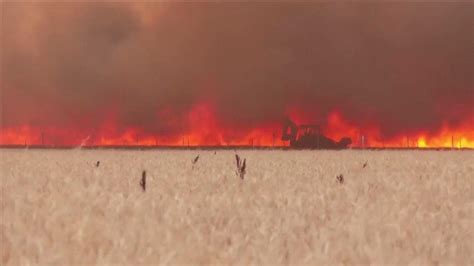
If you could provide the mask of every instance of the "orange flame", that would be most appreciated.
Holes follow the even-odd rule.
[[[25,125],[0,129],[0,145],[39,145],[52,147],[57,146],[186,146],[194,147],[199,146],[229,146],[286,147],[289,143],[281,141],[281,124],[277,122],[266,123],[254,128],[246,129],[231,127],[222,127],[211,104],[200,103],[194,106],[182,122],[187,125],[186,130],[172,136],[162,135],[131,127],[121,130],[112,119],[105,121],[98,129],[89,132],[84,129],[45,127],[38,127]],[[325,117],[326,124],[323,128],[323,133],[330,138],[337,140],[343,137],[349,137],[353,140],[352,148],[365,148],[369,147],[380,148],[474,148],[474,127],[472,122],[466,122],[454,128],[445,123],[436,132],[430,131],[411,132],[390,137],[383,137],[380,127],[376,125],[361,127],[346,120],[340,112],[334,110]],[[289,117],[297,123],[309,122],[308,113],[299,113],[294,111],[289,113]]]

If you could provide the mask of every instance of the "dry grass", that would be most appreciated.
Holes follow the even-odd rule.
[[[235,173],[235,156],[231,151],[172,151],[83,151],[0,150],[1,190],[1,265],[56,264],[145,264],[292,265],[367,264],[416,265],[437,264],[472,265],[474,257],[474,157],[471,151],[291,151],[238,151],[240,156],[247,159],[246,179],[242,180]],[[143,170],[147,175],[145,193],[140,186]],[[343,174],[344,183],[337,182],[336,176]],[[199,153],[199,161],[192,163]]]

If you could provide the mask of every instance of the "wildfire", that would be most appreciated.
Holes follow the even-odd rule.
[[[86,147],[101,146],[187,146],[191,147],[204,146],[238,146],[261,147],[286,147],[289,143],[281,141],[281,123],[273,121],[252,128],[226,127],[222,126],[211,104],[199,104],[192,108],[182,122],[186,125],[181,133],[166,135],[147,131],[141,128],[128,127],[124,129],[118,126],[114,120],[106,121],[95,129],[75,128],[41,127],[26,125],[1,128],[0,135],[0,145],[41,146],[51,147],[64,146],[82,146]],[[455,128],[450,127],[445,123],[440,129],[435,131],[409,132],[389,137],[383,137],[380,127],[375,124],[362,127],[345,119],[341,113],[335,110],[325,117],[322,133],[333,139],[338,140],[344,137],[349,137],[353,140],[351,147],[358,148],[474,148],[474,124],[466,122]],[[308,114],[289,111],[288,116],[298,123],[310,121]]]

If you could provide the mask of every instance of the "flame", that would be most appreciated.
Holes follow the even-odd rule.
[[[420,137],[417,141],[417,147],[420,148],[426,148],[428,147],[426,143],[426,141],[424,137]]]
[[[223,126],[212,104],[206,103],[201,103],[195,105],[180,122],[186,125],[182,132],[170,135],[166,135],[148,131],[137,127],[129,127],[122,129],[112,116],[104,121],[100,126],[93,130],[86,129],[79,126],[69,128],[55,127],[41,127],[29,125],[24,125],[12,127],[2,127],[0,133],[0,145],[43,146],[53,147],[58,146],[185,146],[193,147],[202,146],[233,146],[284,147],[289,145],[281,140],[281,125],[280,121],[264,123],[252,128],[244,128],[236,126]],[[352,147],[361,148],[474,148],[474,123],[467,121],[455,127],[450,127],[447,123],[443,123],[439,130],[432,131],[427,130],[416,132],[409,132],[388,137],[384,137],[380,128],[376,123],[361,126],[353,123],[344,118],[343,114],[337,110],[334,110],[320,120],[325,121],[322,130],[323,134],[333,139],[338,140],[344,137],[350,137],[353,142]],[[296,124],[309,123],[316,114],[292,110],[286,113]]]

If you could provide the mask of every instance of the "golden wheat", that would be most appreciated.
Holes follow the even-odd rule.
[[[2,149],[1,154],[1,265],[142,264],[271,265],[302,265],[367,264],[416,265],[435,264],[472,265],[474,257],[474,157],[472,151],[259,151],[245,150],[236,152],[247,161],[245,180],[238,176],[234,151],[177,151],[51,150],[24,150]],[[140,185],[145,175],[146,170],[146,192]],[[342,175],[343,183],[335,178]]]

